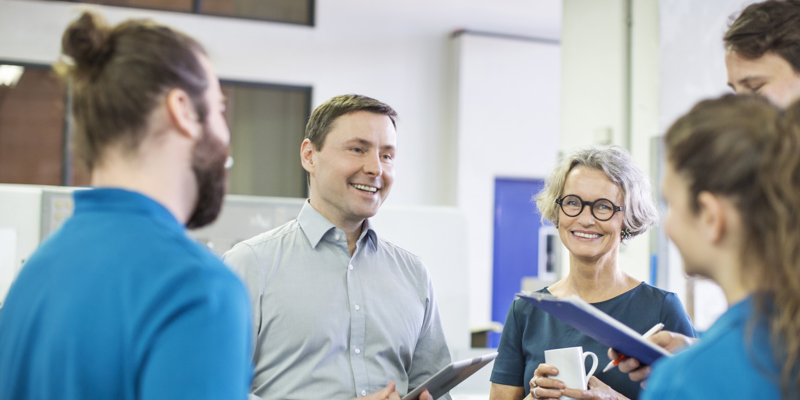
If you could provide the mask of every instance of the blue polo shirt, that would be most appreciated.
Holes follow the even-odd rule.
[[[252,374],[250,360],[250,310],[246,291],[240,280],[211,253],[187,237],[185,229],[166,208],[142,194],[119,189],[102,188],[75,192],[75,214],[32,255],[13,284],[0,313],[0,399],[213,399],[246,399]]]
[[[699,342],[672,358],[664,358],[654,364],[652,374],[643,393],[643,399],[781,399],[780,372],[775,359],[767,321],[763,318],[758,318],[753,322],[753,299],[750,297],[730,307],[701,338]],[[797,398],[796,391],[787,398]]]

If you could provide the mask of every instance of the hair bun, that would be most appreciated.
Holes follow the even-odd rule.
[[[62,41],[63,53],[71,57],[75,63],[75,69],[78,74],[86,73],[90,73],[97,70],[104,65],[111,52],[111,44],[109,38],[110,34],[110,30],[104,20],[99,15],[89,12],[84,12],[79,19],[75,21],[68,27],[63,36]]]

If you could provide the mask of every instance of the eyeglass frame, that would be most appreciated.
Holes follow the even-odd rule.
[[[573,218],[579,216],[582,212],[586,205],[590,206],[590,211],[593,217],[599,221],[607,221],[614,217],[617,211],[624,211],[625,206],[618,206],[608,199],[602,198],[598,199],[594,201],[590,202],[585,201],[579,196],[573,194],[569,194],[560,198],[555,201],[560,207],[561,211],[567,216]],[[594,204],[601,201],[606,201],[612,205],[612,213],[607,219],[602,219],[595,215],[594,208]],[[574,215],[569,214],[564,210],[563,201],[566,197],[570,197],[571,196],[576,197],[581,203],[580,211]]]

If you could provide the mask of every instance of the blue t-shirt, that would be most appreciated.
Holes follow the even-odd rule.
[[[246,399],[252,373],[250,361],[251,334],[249,301],[243,284],[222,262],[187,236],[184,228],[166,208],[144,195],[120,189],[95,189],[75,192],[75,214],[35,252],[24,266],[10,290],[0,314],[0,399],[51,399],[74,400],[103,399]]]
[[[768,327],[764,319],[760,319],[754,326],[751,338],[748,325],[752,313],[753,301],[749,297],[731,307],[702,336],[699,342],[672,358],[659,360],[654,365],[652,374],[642,395],[642,399],[781,399],[779,381],[779,370],[774,358]]]
[[[530,391],[529,383],[537,366],[545,362],[544,350],[580,346],[586,351],[591,351],[598,356],[598,367],[594,375],[603,382],[621,394],[631,399],[637,399],[640,391],[639,383],[631,381],[627,374],[622,373],[616,368],[603,374],[602,370],[609,361],[607,354],[609,348],[521,299],[516,299],[512,304],[507,315],[491,377],[491,382],[512,386],[524,386],[526,396]],[[642,334],[660,322],[665,324],[664,329],[693,337],[697,336],[692,323],[676,295],[643,283],[635,288],[614,298],[592,305]],[[591,366],[592,358],[587,358],[587,373]],[[538,292],[550,294],[546,287]]]

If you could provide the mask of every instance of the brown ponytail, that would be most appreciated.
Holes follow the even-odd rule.
[[[754,296],[755,316],[768,322],[775,358],[781,365],[781,389],[786,398],[791,393],[800,393],[800,316],[797,312],[800,308],[800,105],[794,104],[784,116],[777,108],[761,97],[728,95],[717,99],[700,102],[687,114],[674,123],[665,136],[668,159],[677,172],[689,180],[692,208],[698,209],[697,196],[702,190],[726,197],[737,207],[743,226],[742,264],[746,270],[740,275],[757,288]],[[751,334],[757,319],[752,318],[748,330]]]

